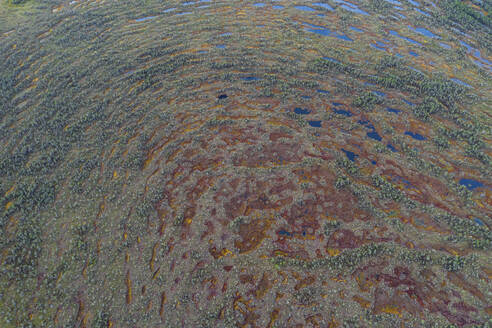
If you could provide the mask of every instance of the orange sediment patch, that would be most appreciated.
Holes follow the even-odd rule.
[[[163,291],[161,294],[160,307],[159,312],[159,316],[160,314],[161,319],[164,319],[164,306],[166,303],[166,293]]]
[[[154,263],[157,250],[159,244],[160,243],[156,242],[153,247],[152,252],[151,258],[149,262],[149,266],[151,271],[155,270],[154,269]]]
[[[14,184],[5,194],[4,196],[6,197],[7,196],[14,190],[15,186]]]
[[[267,326],[267,328],[271,328],[274,327],[275,321],[276,321],[278,317],[280,312],[279,309],[275,309],[271,312],[270,316],[270,320]]]
[[[130,272],[128,269],[126,277],[126,285],[127,289],[126,298],[126,302],[127,304],[131,304],[132,300],[132,282],[130,278]]]
[[[358,303],[359,303],[361,307],[366,308],[366,309],[369,308],[371,303],[367,300],[359,296],[355,295],[352,299]]]
[[[398,315],[396,316],[402,317],[402,314],[400,310],[397,306],[391,305],[387,305],[382,308],[381,308],[379,312],[391,314]]]
[[[338,249],[331,248],[327,248],[327,253],[331,256],[336,256],[340,254],[340,250]]]

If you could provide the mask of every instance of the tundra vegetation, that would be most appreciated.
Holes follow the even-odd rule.
[[[0,0],[0,327],[491,327],[492,228],[491,30],[490,1],[369,0],[309,2],[199,1]]]

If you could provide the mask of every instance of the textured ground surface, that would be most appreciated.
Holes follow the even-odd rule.
[[[491,322],[492,174],[491,170],[492,70],[490,1],[328,1],[324,3],[284,1],[257,3],[249,1],[34,1],[0,4],[0,327],[489,327]]]

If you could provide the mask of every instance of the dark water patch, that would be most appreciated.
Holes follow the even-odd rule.
[[[282,229],[283,230],[278,231],[277,234],[279,235],[292,237],[293,235],[294,234],[287,231]]]
[[[309,99],[312,97],[310,96],[304,95],[300,97],[303,99]]]
[[[375,44],[371,43],[371,46],[379,50],[387,51],[390,45],[384,42],[378,40],[373,43]],[[384,40],[386,40],[385,38]],[[387,42],[389,42],[388,40]]]
[[[401,111],[401,110],[396,109],[388,107],[387,106],[386,110],[391,113],[399,114]]]
[[[426,138],[418,133],[416,133],[409,131],[405,131],[404,134],[409,136],[416,140],[422,141],[427,139]]]
[[[311,120],[307,122],[309,123],[308,124],[313,127],[321,127],[321,121],[319,120]]]
[[[369,129],[374,129],[374,127],[370,121],[366,120],[359,120],[357,123],[366,127],[371,128]]]
[[[415,104],[405,99],[402,99],[402,101],[411,106],[414,106]]]
[[[222,94],[218,96],[218,99],[226,99],[228,96],[226,94]]]
[[[369,15],[370,14],[366,12],[358,8],[359,7],[349,6],[344,4],[340,6],[342,8],[349,11],[359,14],[365,15]]]
[[[420,74],[424,75],[425,74],[421,71],[411,66],[408,66],[408,68]]]
[[[331,31],[325,28],[321,29],[306,28],[308,29],[305,29],[309,32],[310,32],[325,36],[331,36]]]
[[[372,159],[371,164],[376,165],[377,163],[377,162],[373,160]]]
[[[484,221],[482,221],[478,218],[474,218],[475,223],[476,223],[481,226],[482,226],[486,225],[482,222]]]
[[[394,152],[398,152],[398,151],[393,145],[388,143],[387,146],[387,148]]]
[[[440,42],[439,45],[444,48],[447,49],[451,49],[451,46],[445,43]]]
[[[146,16],[148,17],[144,17],[136,19],[135,20],[136,22],[140,22],[153,19],[157,17],[158,16]]]
[[[463,86],[465,86],[470,88],[473,87],[469,84],[456,78],[451,78],[450,80],[454,81],[454,82]]]
[[[467,189],[472,190],[479,188],[484,186],[484,184],[476,180],[472,179],[463,178],[459,180],[459,184],[465,186]]]
[[[295,113],[298,114],[302,115],[306,115],[310,113],[310,110],[301,108],[300,107],[296,107],[294,110]]]
[[[382,137],[374,130],[366,133],[367,137],[371,138],[377,141],[381,141],[382,139]]]
[[[420,8],[415,8],[415,10],[421,14],[422,14],[428,17],[430,17],[432,16],[428,13],[424,11],[419,9]]]
[[[475,57],[473,60],[476,64],[483,68],[485,68],[491,71],[492,71],[492,63],[488,59],[484,58],[481,56],[481,52],[477,49],[471,46],[465,42],[460,40],[460,44],[466,47],[468,52]]]
[[[370,129],[372,131],[367,132],[366,135],[368,137],[377,141],[381,141],[382,139],[382,138],[377,132],[374,126],[370,121],[364,120],[359,120],[358,123]]]
[[[331,57],[323,57],[321,58],[327,60],[337,63],[341,63],[341,62]]]
[[[313,3],[312,5],[321,7],[330,11],[334,11],[334,8],[333,8],[329,5],[325,3],[317,2],[318,3]]]
[[[347,36],[343,34],[340,34],[335,32],[334,35],[337,38],[342,40],[347,41],[353,42],[353,39],[352,39]]]
[[[322,29],[326,28],[324,26],[316,25],[306,22],[302,22],[302,24],[303,24],[310,27],[318,29]]]
[[[414,57],[418,57],[419,56],[416,52],[412,51],[409,51],[409,54]]]
[[[383,47],[381,47],[376,44],[371,43],[370,45],[374,48],[382,51],[387,51],[387,49]]]
[[[335,32],[333,32],[326,28],[306,28],[305,30],[309,32],[318,34],[324,36],[335,37],[342,40],[347,41],[353,42],[353,40],[347,36],[346,35]]]
[[[341,109],[333,108],[332,109],[336,114],[340,114],[345,116],[347,117],[351,117],[353,115],[350,111]]]
[[[342,148],[341,150],[343,151],[348,159],[353,162],[355,161],[356,157],[358,157],[358,154],[356,154],[353,152],[346,150]]]
[[[440,38],[439,36],[426,29],[427,28],[417,27],[415,28],[411,26],[408,26],[408,28],[415,32],[428,37],[433,38]]]
[[[132,75],[135,71],[135,69],[131,69],[126,72],[122,74],[124,75],[122,76],[126,77]]]
[[[341,8],[349,11],[355,13],[364,15],[368,15],[370,14],[358,8],[358,6],[352,3],[342,0],[332,0],[336,3],[341,4]]]
[[[329,94],[331,93],[327,90],[319,89],[316,91],[319,93],[325,94]]]
[[[350,26],[350,29],[357,32],[362,33],[366,32],[365,31],[359,28],[352,26]]]
[[[378,91],[371,91],[376,95],[382,97],[386,97],[386,94],[384,92]]]
[[[408,18],[406,16],[398,12],[395,12],[395,15],[399,16],[400,18],[404,19]]]
[[[223,44],[219,45],[216,45],[216,48],[223,49],[227,47]]]
[[[389,30],[389,34],[400,38],[417,45],[422,46],[422,44],[417,41],[407,37],[400,35],[397,31],[391,30]]]
[[[295,6],[293,7],[299,10],[306,11],[316,11],[316,10],[310,7],[302,5],[297,5],[299,6]]]
[[[336,106],[343,106],[343,104],[341,103],[336,102],[332,102],[333,105]]]
[[[409,181],[398,175],[390,175],[393,182],[398,183],[403,183],[405,188],[407,189],[411,187],[412,187],[412,185]]]
[[[261,80],[260,78],[253,76],[250,76],[246,77],[241,77],[242,80],[247,81],[254,81]]]

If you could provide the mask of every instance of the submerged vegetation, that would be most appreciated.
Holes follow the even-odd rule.
[[[0,309],[0,327],[470,327],[487,327],[491,324],[492,172],[490,1],[395,1],[391,0],[309,2],[182,1],[4,0],[0,1]]]

